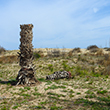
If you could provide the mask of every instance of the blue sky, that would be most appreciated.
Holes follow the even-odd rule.
[[[110,46],[110,0],[57,0],[0,0],[0,45],[6,49],[9,50],[15,50],[19,49],[20,40],[19,42],[20,34],[19,36],[20,30],[20,24],[28,24],[32,23],[34,25],[33,32],[33,44],[34,48],[64,48],[62,47],[69,48],[74,48],[76,47],[85,48],[90,45],[96,45],[100,47],[103,47]]]

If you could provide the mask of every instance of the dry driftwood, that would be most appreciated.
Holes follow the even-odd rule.
[[[33,35],[32,31],[33,25],[31,24],[23,24],[25,25],[20,25],[21,30],[20,35],[21,36],[20,41],[21,43],[19,49],[20,47],[20,50],[19,54],[18,52],[20,61],[19,66],[20,64],[21,68],[18,73],[18,75],[16,79],[17,81],[17,85],[20,84],[24,85],[28,85],[35,84],[37,82],[38,82],[34,75],[35,75],[35,67],[33,63],[32,63],[34,58],[33,55],[33,48],[32,41]]]

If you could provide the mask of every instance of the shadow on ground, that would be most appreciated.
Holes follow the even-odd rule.
[[[12,84],[10,85],[14,86],[18,83],[17,82],[16,80],[10,80],[8,81],[0,81],[0,84]]]

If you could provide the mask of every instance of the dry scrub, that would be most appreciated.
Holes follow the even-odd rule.
[[[94,53],[87,50],[84,50],[87,52],[83,53],[81,49],[81,52],[76,53],[72,52],[70,53],[66,56],[60,56],[53,57],[45,56],[47,57],[42,57],[38,54],[39,53],[35,54],[34,64],[35,64],[37,68],[35,76],[41,83],[35,86],[28,87],[18,86],[13,86],[16,81],[15,79],[17,75],[20,68],[18,63],[17,62],[17,55],[16,57],[8,56],[4,56],[0,57],[1,60],[2,58],[2,62],[0,62],[0,109],[3,110],[9,110],[13,109],[20,110],[31,110],[38,109],[45,110],[43,109],[50,110],[82,110],[80,109],[87,110],[93,109],[97,110],[101,109],[102,110],[109,110],[110,108],[110,71],[109,67],[110,63],[110,55],[106,53],[105,54],[103,50],[98,50],[98,51]],[[46,80],[45,81],[46,75],[52,74],[55,71],[59,71],[57,70],[64,70],[69,71],[72,73],[73,79],[64,79],[50,81]],[[8,59],[5,61],[6,57]]]

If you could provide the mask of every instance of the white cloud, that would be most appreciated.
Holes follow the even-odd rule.
[[[96,13],[100,10],[98,8],[93,8],[94,13]]]

